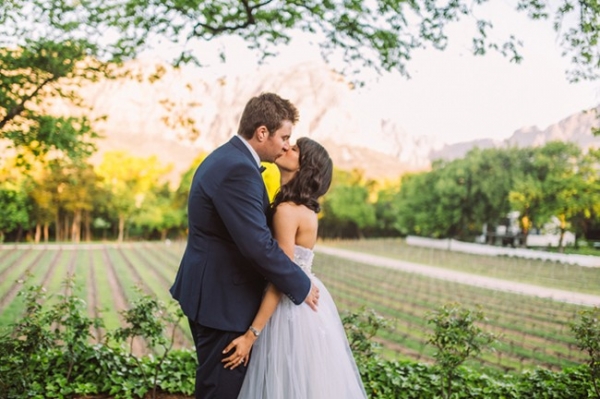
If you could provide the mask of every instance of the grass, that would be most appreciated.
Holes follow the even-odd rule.
[[[482,362],[506,370],[514,370],[541,365],[555,369],[580,363],[584,356],[573,348],[574,339],[566,325],[581,307],[531,297],[493,291],[385,268],[379,268],[318,253],[313,269],[328,287],[341,309],[356,309],[363,307],[374,309],[387,318],[394,321],[396,328],[378,335],[382,341],[398,349],[401,356],[421,360],[431,360],[432,349],[425,345],[430,329],[426,322],[427,314],[446,303],[457,301],[470,308],[481,306],[488,319],[485,327],[491,331],[504,336],[506,345],[498,347],[503,352],[501,357],[493,353],[482,355]]]
[[[45,284],[48,292],[51,295],[49,299],[49,304],[53,304],[58,300],[57,295],[60,294],[65,294],[65,288],[64,284],[65,278],[69,273],[69,267],[71,262],[75,260],[76,254],[72,251],[52,251],[57,254],[52,265],[53,270],[49,271],[50,273],[49,277]]]
[[[386,357],[432,362],[433,349],[426,343],[430,328],[426,321],[428,313],[449,302],[457,301],[468,307],[481,306],[488,319],[484,327],[502,336],[495,352],[484,353],[470,365],[478,367],[493,367],[504,372],[539,366],[556,369],[583,362],[584,355],[576,349],[568,324],[582,307],[525,296],[489,290],[390,269],[371,266],[318,253],[312,270],[321,278],[332,294],[340,310],[356,310],[362,307],[372,308],[391,321],[392,329],[380,332],[377,339],[385,345],[382,352]],[[96,300],[106,327],[111,330],[120,325],[116,296],[128,301],[137,297],[138,293],[134,288],[141,280],[143,288],[165,302],[171,301],[168,289],[175,276],[185,244],[175,242],[170,245],[162,243],[141,243],[119,247],[94,247],[87,249],[63,250],[46,285],[54,287],[64,278],[74,260],[75,279],[81,286],[80,296],[88,302],[90,294],[92,269],[95,277]],[[509,258],[490,258],[407,246],[402,240],[326,241],[328,245],[441,267],[523,282],[523,275],[536,274],[527,282],[542,284],[557,280],[558,288],[574,287],[573,290],[595,293],[599,289],[591,289],[589,285],[596,284],[599,271],[536,261],[527,261]],[[3,261],[0,271],[12,281],[0,280],[0,298],[13,286],[15,278],[30,268],[40,283],[58,251],[56,247],[42,252],[22,249],[0,250],[0,257]],[[0,326],[19,317],[19,305],[17,298],[1,313]],[[190,343],[187,325],[182,323],[182,330]],[[117,287],[109,282],[111,276],[118,281]],[[10,270],[5,267],[6,262],[17,265]],[[7,254],[2,251],[18,251]]]
[[[345,240],[332,240],[324,241],[323,245],[361,252],[463,272],[548,287],[589,294],[600,295],[600,268],[591,268],[545,261],[507,257],[474,255],[438,249],[420,247],[407,245],[404,239],[393,239]]]
[[[14,322],[20,315],[23,311],[23,303],[18,291],[25,280],[30,284],[38,285],[42,283],[43,278],[46,273],[46,266],[51,265],[57,256],[55,251],[49,252],[23,251],[21,259],[17,260],[7,272],[4,277],[4,281],[0,284],[0,298],[4,299],[6,294],[9,297],[14,296],[10,302],[4,304],[0,314],[0,327],[5,327]]]
[[[121,323],[119,318],[117,305],[115,299],[115,295],[112,291],[108,276],[106,260],[104,251],[100,249],[96,250],[92,250],[94,271],[98,305],[99,307],[99,313],[103,320],[106,329],[112,330],[120,326]]]

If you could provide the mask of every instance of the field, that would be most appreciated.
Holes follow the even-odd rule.
[[[488,319],[484,327],[500,336],[495,352],[484,353],[470,365],[490,367],[508,372],[539,366],[555,370],[584,362],[585,355],[577,349],[568,325],[582,307],[553,301],[477,288],[414,274],[362,264],[318,253],[312,270],[329,288],[341,311],[370,307],[391,321],[392,329],[381,331],[377,339],[383,344],[385,357],[407,358],[427,362],[432,361],[432,349],[426,342],[430,329],[426,321],[426,314],[449,302],[459,302],[471,308],[481,306]],[[29,275],[30,283],[43,285],[49,293],[61,293],[65,288],[61,284],[67,275],[74,275],[80,297],[86,301],[90,313],[101,317],[109,330],[121,324],[119,312],[137,295],[136,286],[166,302],[170,301],[168,289],[175,275],[183,248],[183,243],[135,243],[120,245],[111,244],[27,246],[6,246],[0,250],[0,328],[4,328],[17,319],[23,310],[18,292],[25,277]],[[475,256],[406,246],[402,240],[369,240],[356,242],[329,242],[320,244],[345,248],[426,264],[522,282],[600,295],[600,269],[590,269],[537,261]],[[177,346],[191,347],[191,338],[184,322],[175,328]],[[144,342],[136,342],[136,351],[144,352]],[[103,331],[94,331],[95,337],[102,337]]]

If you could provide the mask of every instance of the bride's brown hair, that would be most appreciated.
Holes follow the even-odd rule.
[[[296,174],[291,180],[281,187],[274,199],[272,206],[273,211],[280,203],[287,202],[292,202],[298,205],[304,205],[315,212],[320,212],[320,206],[318,199],[327,192],[331,184],[333,169],[333,163],[326,149],[320,144],[309,138],[304,137],[297,140],[297,144],[300,156],[299,161],[300,168]]]

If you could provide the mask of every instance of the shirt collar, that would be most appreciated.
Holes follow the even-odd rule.
[[[235,137],[238,137],[243,144],[247,147],[258,166],[260,167],[261,165],[260,159],[257,153],[254,149],[248,142],[247,140],[242,137],[238,135]]]

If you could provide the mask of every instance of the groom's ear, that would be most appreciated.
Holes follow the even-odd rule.
[[[265,125],[261,125],[255,130],[254,135],[256,139],[260,142],[264,142],[268,137],[269,136],[269,132]]]

